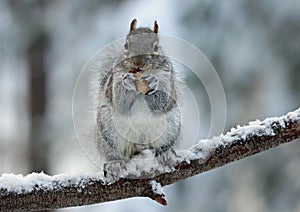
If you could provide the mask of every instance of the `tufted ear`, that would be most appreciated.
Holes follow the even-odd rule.
[[[130,32],[136,29],[136,27],[137,19],[133,19],[130,25]]]
[[[156,20],[154,23],[154,26],[153,31],[156,33],[158,33],[158,25]]]

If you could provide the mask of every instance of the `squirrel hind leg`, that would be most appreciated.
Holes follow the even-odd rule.
[[[174,167],[181,158],[177,154],[173,147],[174,146],[167,145],[165,146],[163,146],[158,149],[155,150],[155,156],[161,165],[168,167]]]
[[[113,181],[117,179],[125,176],[126,168],[126,164],[124,160],[114,160],[116,161],[112,161],[104,163],[103,167],[104,177],[108,179],[109,181]]]

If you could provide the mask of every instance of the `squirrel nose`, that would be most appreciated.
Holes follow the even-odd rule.
[[[144,56],[136,56],[132,58],[131,57],[131,61],[132,65],[137,67],[141,68],[145,66],[145,61],[143,57]]]

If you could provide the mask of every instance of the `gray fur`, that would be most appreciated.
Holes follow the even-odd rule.
[[[98,152],[104,157],[104,161],[108,162],[113,161],[126,161],[146,149],[153,149],[156,156],[159,156],[168,151],[173,152],[173,147],[178,143],[181,138],[181,115],[178,103],[179,101],[178,80],[175,74],[170,60],[164,56],[159,44],[157,33],[148,28],[138,28],[133,30],[127,35],[126,44],[119,56],[113,63],[111,69],[99,77],[98,85],[97,104],[97,120],[96,139]],[[134,74],[128,72],[133,68],[140,68],[143,72],[142,80],[148,85],[149,92],[145,94],[137,92],[136,82],[137,78]],[[153,122],[149,122],[150,118]]]

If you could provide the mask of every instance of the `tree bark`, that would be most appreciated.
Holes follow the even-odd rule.
[[[41,184],[37,183],[31,185],[30,189],[17,190],[12,188],[8,185],[2,183],[6,181],[0,179],[0,211],[10,210],[11,211],[34,210],[42,210],[84,205],[92,204],[134,197],[148,197],[163,205],[167,204],[163,193],[156,191],[153,187],[153,182],[158,183],[162,186],[168,185],[198,174],[246,157],[275,147],[281,144],[290,142],[300,137],[300,109],[278,118],[270,118],[260,122],[251,123],[244,127],[240,127],[232,130],[225,135],[221,135],[209,140],[202,140],[188,150],[199,157],[189,160],[184,160],[177,164],[171,172],[160,173],[154,177],[139,179],[135,179],[123,178],[111,183],[106,183],[96,175],[83,177],[78,176],[60,177],[49,177],[47,183]]]

